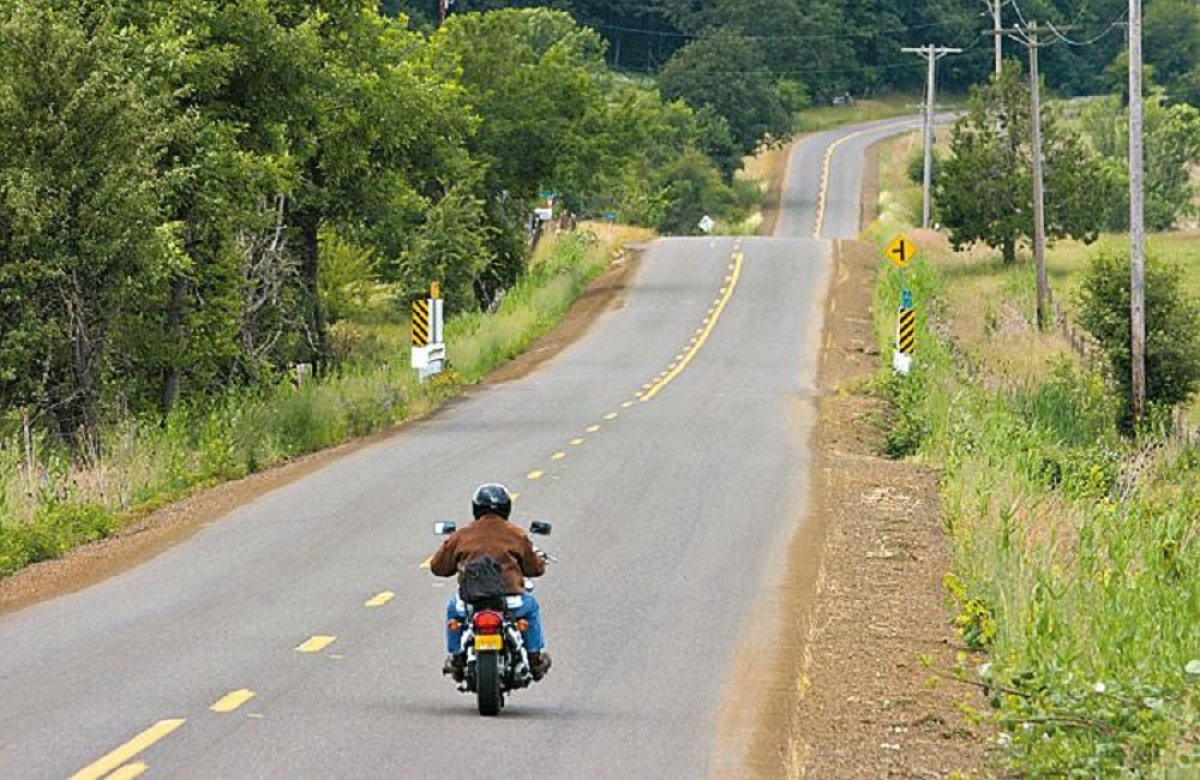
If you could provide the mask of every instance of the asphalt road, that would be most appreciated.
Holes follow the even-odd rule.
[[[829,239],[857,233],[862,148],[899,127],[896,121],[816,135],[794,151],[777,238],[666,239],[650,247],[621,309],[603,314],[585,336],[527,378],[482,389],[400,435],[350,454],[302,480],[268,493],[150,561],[83,591],[0,617],[0,777],[198,777],[571,777],[694,776],[737,767],[745,740],[717,732],[722,709],[731,699],[733,659],[770,641],[758,631],[777,585],[783,548],[804,515],[815,359],[830,259]],[[538,586],[555,667],[545,682],[514,695],[501,718],[483,719],[442,675],[442,613],[449,586],[420,566],[436,545],[432,521],[464,518],[475,484],[501,480],[519,493],[514,520],[550,519],[555,533],[542,544],[560,559]]]

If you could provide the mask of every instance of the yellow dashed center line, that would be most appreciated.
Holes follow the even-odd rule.
[[[420,565],[419,563],[419,568],[428,569],[431,567],[432,556],[428,556]]]
[[[315,635],[294,649],[298,652],[305,653],[318,653],[336,641],[336,636],[322,635]]]
[[[69,780],[98,780],[162,739],[183,725],[187,719],[168,719],[159,721],[95,762],[73,774]]]
[[[578,446],[584,444],[584,439],[579,437],[572,439],[569,443],[573,446]]]
[[[554,461],[560,460],[566,457],[566,453],[562,451],[554,453],[550,456],[551,460],[556,460]]]
[[[730,283],[722,290],[723,296],[713,316],[705,319],[705,328],[700,329],[698,341],[684,354],[676,357],[679,363],[642,398],[642,403],[650,400],[683,371],[703,346],[720,318],[735,290],[740,276],[744,256],[739,251],[734,258],[734,267]]]
[[[628,408],[634,405],[635,402],[631,401],[626,401],[621,404],[622,409],[623,408]]]
[[[527,475],[527,479],[532,480],[539,480],[543,476],[544,472],[540,470],[530,471]]]
[[[382,591],[364,602],[364,607],[377,607],[385,605],[395,597],[395,593],[391,591]]]
[[[209,709],[214,712],[219,713],[228,713],[234,711],[251,699],[256,695],[254,691],[243,688],[229,693],[217,700]]]
[[[512,501],[517,501],[520,497],[522,493],[514,491],[510,493],[510,497]]]

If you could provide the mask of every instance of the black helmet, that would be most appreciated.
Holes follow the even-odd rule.
[[[477,519],[485,515],[498,515],[506,519],[510,516],[512,505],[512,499],[506,487],[497,483],[487,483],[481,485],[475,490],[472,501],[473,516]]]

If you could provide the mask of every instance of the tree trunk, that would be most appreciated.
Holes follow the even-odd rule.
[[[1002,246],[1003,260],[1005,264],[1015,264],[1017,260],[1016,253],[1016,245],[1015,238],[1010,236],[1004,238]]]
[[[172,346],[167,361],[161,396],[161,410],[164,424],[178,399],[180,391],[181,374],[180,361],[175,349],[182,343],[184,336],[182,329],[187,282],[183,276],[177,276],[172,282],[167,314],[168,336]]]
[[[300,272],[305,294],[306,326],[308,331],[314,374],[322,375],[329,361],[330,353],[325,315],[319,289],[319,215],[315,210],[305,209],[296,214],[296,224],[299,234]]]

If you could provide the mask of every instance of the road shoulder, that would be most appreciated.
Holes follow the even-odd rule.
[[[982,708],[976,694],[949,683],[930,685],[935,669],[950,669],[961,646],[952,629],[940,582],[951,565],[942,530],[936,471],[922,465],[878,457],[888,411],[881,401],[855,391],[876,371],[879,359],[870,312],[878,260],[873,246],[857,242],[838,242],[834,275],[826,307],[826,325],[820,364],[818,422],[812,441],[813,479],[809,515],[790,552],[772,699],[763,707],[750,771],[762,777],[945,777],[956,771],[969,775],[982,773],[986,763],[986,742],[960,710],[963,700]]]

